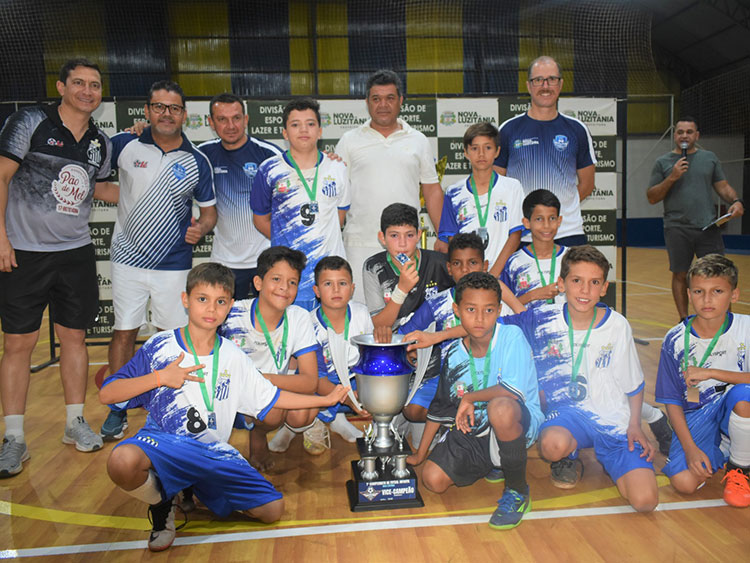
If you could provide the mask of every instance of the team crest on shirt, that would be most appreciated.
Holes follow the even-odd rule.
[[[229,396],[229,387],[231,374],[226,370],[225,370],[219,374],[219,379],[216,386],[215,398],[218,400],[226,400]]]
[[[80,212],[79,206],[85,199],[90,189],[89,177],[85,170],[80,166],[75,164],[68,164],[61,169],[56,180],[52,181],[52,192],[58,202],[55,210],[59,213],[77,216]]]
[[[535,138],[517,139],[513,141],[513,145],[514,149],[518,149],[529,146],[539,145],[539,141],[537,137],[533,137]]]
[[[528,289],[530,286],[530,281],[531,283],[530,276],[526,273],[523,277],[519,278],[519,286],[518,284],[519,289],[523,290],[524,289]]]
[[[609,343],[601,347],[599,354],[596,360],[595,364],[597,368],[607,368],[610,363],[612,355],[613,347],[611,343]]]
[[[556,135],[553,140],[553,144],[555,148],[559,151],[565,150],[568,146],[569,142],[567,136],[563,135]]]
[[[502,201],[498,201],[495,206],[495,210],[493,216],[494,220],[498,222],[506,222],[508,218],[508,212],[507,205]]]
[[[324,178],[323,183],[322,192],[325,196],[330,197],[336,197],[337,193],[337,187],[335,179],[329,175]]]
[[[233,343],[242,349],[246,346],[246,341],[245,337],[241,336],[232,336],[231,339]]]
[[[88,163],[95,167],[99,167],[101,163],[101,142],[97,139],[91,139],[87,152]]]
[[[332,362],[332,357],[329,349],[327,346],[323,348],[323,355],[324,361],[326,365],[330,365]]]
[[[459,398],[463,397],[466,391],[465,384],[461,381],[457,381],[454,385],[454,395]]]
[[[58,140],[50,137],[47,141],[47,144],[51,146],[63,147],[64,145],[63,141]]]
[[[545,349],[545,354],[549,357],[561,357],[561,345],[559,341],[549,340]]]
[[[254,162],[246,162],[243,166],[243,172],[249,179],[253,179],[256,175],[258,170],[258,165]]]
[[[467,213],[467,209],[464,205],[460,210],[458,216],[457,214],[457,218],[458,222],[462,222],[466,221],[468,217]]]
[[[744,342],[738,346],[737,353],[737,365],[740,371],[745,371],[746,359],[746,346]]]
[[[290,184],[283,180],[277,183],[276,188],[279,193],[288,193],[290,189]]]
[[[434,298],[438,293],[438,287],[436,283],[437,282],[431,281],[426,285],[425,290],[425,299],[432,298]]]
[[[178,163],[174,163],[172,167],[172,172],[175,178],[179,180],[184,179],[187,175],[187,171],[182,165]]]

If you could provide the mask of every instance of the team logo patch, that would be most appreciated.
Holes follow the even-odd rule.
[[[445,125],[452,125],[456,123],[456,116],[455,112],[451,111],[443,111],[440,116],[440,124]]]
[[[545,354],[549,357],[561,357],[561,350],[560,343],[553,340],[547,342],[547,346],[545,350]]]
[[[461,381],[457,381],[454,385],[454,395],[459,398],[461,398],[465,395],[466,389],[465,384]]]
[[[185,168],[180,164],[179,163],[175,163],[172,167],[172,172],[175,177],[179,180],[183,179],[187,176],[187,172]]]
[[[569,143],[567,136],[563,135],[556,135],[553,140],[553,144],[558,151],[563,151],[568,147]]]
[[[325,196],[330,197],[336,197],[337,193],[337,188],[336,181],[330,176],[326,176],[323,183],[322,192]]]
[[[246,162],[243,166],[243,172],[249,179],[253,179],[256,175],[258,170],[258,165],[254,162]]]
[[[320,124],[322,128],[326,127],[331,125],[331,117],[329,113],[327,112],[320,112]]]
[[[134,160],[133,163],[133,167],[136,168],[147,168],[148,166],[148,161]]]
[[[289,192],[290,186],[289,184],[284,181],[281,181],[277,183],[277,189],[279,193],[285,193]]]
[[[498,222],[506,222],[508,218],[508,214],[507,205],[501,201],[496,203],[495,210],[493,216],[494,220]]]
[[[459,223],[461,223],[467,220],[468,216],[467,210],[465,206],[463,206],[460,210],[458,216],[457,214],[457,219]]]
[[[527,273],[525,276],[520,278],[519,281],[519,289],[528,289],[530,285],[531,279],[530,281],[530,277]]]
[[[243,349],[246,343],[246,339],[244,337],[236,336],[232,336],[231,339],[234,344]]]
[[[613,347],[611,343],[608,343],[600,349],[599,354],[595,363],[597,368],[607,368],[610,363],[612,355]]]
[[[230,379],[231,375],[227,370],[225,370],[219,374],[219,379],[217,383],[215,396],[217,400],[226,400],[229,396]]]
[[[538,138],[534,137],[535,138],[517,139],[513,141],[513,148],[518,149],[528,146],[539,145],[539,141]]]
[[[438,292],[438,287],[436,283],[434,282],[430,282],[425,288],[425,298],[432,298],[436,296]]]
[[[737,350],[737,365],[740,371],[745,371],[746,362],[746,346],[744,343],[740,343]]]
[[[61,147],[64,146],[64,142],[53,138],[48,138],[47,143],[48,145],[53,146]]]
[[[101,142],[97,139],[92,139],[90,143],[87,151],[87,155],[88,161],[92,166],[99,167],[101,163]]]
[[[90,190],[89,178],[86,172],[80,165],[70,164],[65,166],[61,169],[57,179],[52,182],[52,193],[58,201],[56,209],[58,213],[77,216],[80,212],[79,206],[83,202]]]

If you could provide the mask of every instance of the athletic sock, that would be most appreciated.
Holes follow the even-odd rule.
[[[750,467],[750,418],[741,417],[733,411],[729,418],[728,427],[730,442],[729,448],[730,462],[739,467],[745,468]]]
[[[155,473],[149,469],[146,481],[140,486],[133,490],[129,491],[124,491],[129,495],[150,505],[155,505],[162,502],[162,494]]]
[[[524,494],[528,493],[528,486],[526,478],[527,454],[525,433],[516,439],[508,442],[498,440],[498,446],[503,470],[505,478],[505,486]]]
[[[4,417],[5,427],[5,436],[10,437],[15,437],[17,441],[25,441],[24,428],[24,414],[19,415],[8,415]]]
[[[425,428],[425,422],[409,422],[409,431],[412,445],[415,450],[419,448]]]
[[[330,424],[330,429],[334,432],[344,437],[347,441],[352,442],[364,435],[362,431],[348,421],[345,414],[341,412],[336,414],[334,419]]]
[[[657,421],[662,417],[665,416],[661,410],[645,402],[642,405],[641,418],[647,422],[645,423],[651,424]]]
[[[83,417],[83,412],[84,404],[83,403],[79,404],[66,404],[66,427],[70,427],[75,420],[79,417]]]

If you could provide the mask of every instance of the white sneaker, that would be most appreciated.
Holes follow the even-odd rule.
[[[296,435],[286,424],[283,424],[277,431],[276,433],[268,444],[269,450],[276,453],[281,453],[285,452]]]
[[[2,448],[0,452],[0,478],[10,477],[21,472],[23,468],[23,462],[30,458],[25,441],[22,440],[18,441],[15,436],[7,436],[3,439]]]
[[[330,448],[330,436],[328,428],[320,419],[316,418],[311,427],[303,432],[304,440],[303,444],[305,451],[312,455],[320,455]]]
[[[148,544],[149,550],[157,552],[165,550],[171,546],[176,536],[176,529],[174,520],[175,516],[175,505],[173,499],[169,499],[157,505],[149,505],[149,516],[152,523],[152,530],[149,537]]]
[[[70,427],[66,427],[62,441],[65,444],[75,444],[77,450],[83,452],[92,452],[101,449],[103,445],[102,437],[94,432],[82,416],[77,416]]]
[[[364,433],[350,422],[348,420],[344,413],[338,413],[334,419],[330,424],[330,430],[338,434],[348,442],[352,443],[356,442],[357,438],[363,437]]]

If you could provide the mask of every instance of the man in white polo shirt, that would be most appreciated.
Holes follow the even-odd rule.
[[[366,103],[371,118],[358,128],[345,132],[334,150],[348,166],[351,190],[351,206],[347,214],[344,232],[344,241],[347,257],[352,267],[356,286],[355,299],[363,302],[362,266],[367,258],[383,250],[379,245],[377,235],[380,229],[380,214],[386,206],[398,202],[420,208],[419,188],[421,184],[427,211],[434,226],[438,229],[444,196],[435,167],[435,155],[425,135],[409,126],[404,120],[398,118],[404,97],[401,80],[395,72],[388,70],[379,70],[368,78],[366,89]],[[446,251],[448,246],[438,240],[435,250]]]

